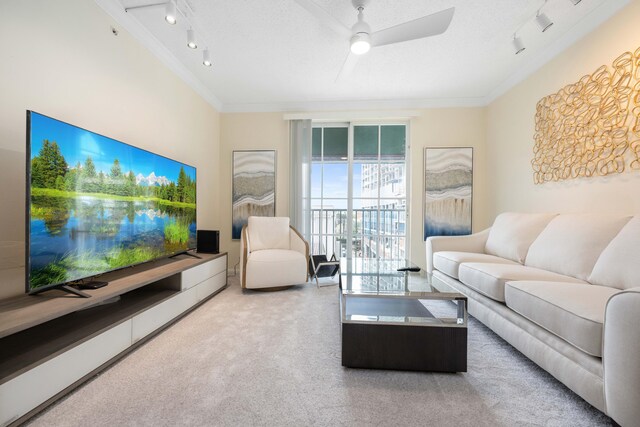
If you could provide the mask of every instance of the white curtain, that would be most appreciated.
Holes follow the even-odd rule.
[[[311,228],[311,167],[312,145],[312,124],[311,120],[290,120],[290,174],[289,197],[289,213],[291,225],[297,229],[309,243],[310,242]]]

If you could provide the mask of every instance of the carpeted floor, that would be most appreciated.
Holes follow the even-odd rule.
[[[610,419],[593,408],[474,319],[469,324],[468,372],[463,374],[442,374],[350,369],[341,367],[337,288],[333,287],[298,286],[285,291],[266,293],[241,290],[236,279],[230,277],[230,287],[107,370],[32,420],[31,426],[168,426],[185,425],[208,426],[366,426],[595,426],[612,425]]]

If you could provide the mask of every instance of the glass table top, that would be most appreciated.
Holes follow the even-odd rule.
[[[441,282],[433,283],[430,275],[423,272],[410,272],[396,271],[401,267],[416,267],[405,259],[394,260],[369,258],[342,258],[340,271],[343,295],[351,295],[378,297],[424,298],[435,299],[456,299],[464,296],[455,289]]]
[[[396,271],[401,267],[415,266],[405,260],[382,260],[370,258],[341,258],[340,263],[341,285],[341,318],[343,323],[388,324],[409,324],[425,326],[445,326],[466,327],[467,321],[466,303],[467,297],[448,285],[438,280],[432,281],[431,276],[422,272],[412,272]]]

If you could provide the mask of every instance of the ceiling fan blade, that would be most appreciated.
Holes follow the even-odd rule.
[[[454,14],[455,8],[454,7],[392,27],[372,33],[371,36],[371,42],[372,46],[378,46],[407,41],[431,36],[438,35],[446,31],[449,26]]]
[[[350,51],[344,62],[342,67],[336,78],[335,82],[338,82],[344,80],[351,74],[355,67],[359,59],[359,55],[355,55]]]
[[[295,0],[298,4],[309,12],[324,25],[328,27],[338,34],[346,38],[352,37],[351,30],[340,22],[324,9],[319,6],[312,0]]]

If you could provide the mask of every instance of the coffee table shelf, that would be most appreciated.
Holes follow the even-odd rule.
[[[396,268],[407,265],[405,260],[382,260],[354,258],[341,260],[340,314],[342,330],[342,365],[346,367],[444,372],[467,372],[467,298],[455,290],[444,285],[435,288],[429,277],[418,273],[396,272]]]

